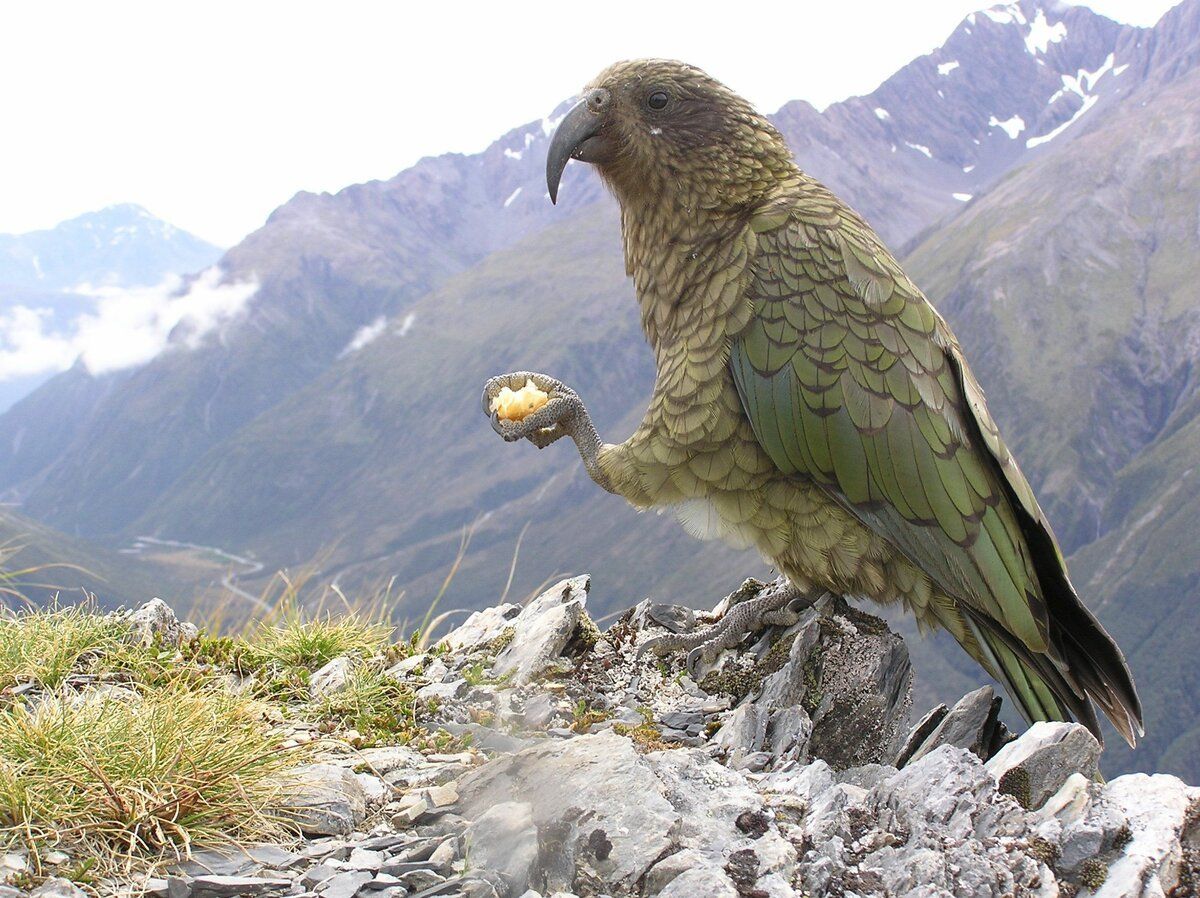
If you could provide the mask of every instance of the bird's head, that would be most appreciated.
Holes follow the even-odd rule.
[[[723,205],[736,206],[751,202],[792,169],[791,154],[778,131],[743,98],[696,67],[672,60],[645,59],[615,63],[593,80],[556,129],[547,157],[547,182],[551,200],[556,202],[559,182],[569,159],[592,163],[623,204],[658,197],[667,192],[683,193],[704,206]]]

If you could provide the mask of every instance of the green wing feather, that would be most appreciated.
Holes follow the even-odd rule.
[[[814,182],[750,221],[758,243],[748,290],[755,314],[731,344],[730,365],[744,408],[762,448],[782,471],[815,481],[921,568],[957,605],[957,612],[977,644],[966,646],[1010,691],[1030,719],[1066,719],[1070,713],[1093,726],[1096,720],[1084,693],[1093,693],[1129,738],[1140,725],[1140,708],[1120,652],[1079,601],[1069,583],[1061,555],[1031,489],[1002,440],[951,331],[867,225]],[[1063,616],[1090,630],[1074,641],[1055,621]],[[1072,653],[1087,656],[1080,672]]]

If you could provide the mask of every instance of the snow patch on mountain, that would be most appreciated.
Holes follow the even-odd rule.
[[[1062,22],[1058,22],[1052,25],[1048,22],[1044,10],[1039,9],[1025,39],[1026,46],[1029,52],[1034,55],[1045,53],[1051,44],[1059,43],[1067,37],[1067,26]]]
[[[950,62],[942,63],[937,65],[938,74],[941,76],[948,76],[951,72],[960,67],[959,61],[955,60]]]
[[[368,324],[361,327],[357,330],[350,341],[340,354],[338,358],[343,358],[358,351],[373,342],[385,332],[387,324],[387,317],[381,315]]]
[[[1026,129],[1026,124],[1020,115],[1014,115],[1005,120],[1000,120],[993,114],[989,119],[988,126],[994,128],[998,127],[1004,131],[1010,139],[1015,139]]]

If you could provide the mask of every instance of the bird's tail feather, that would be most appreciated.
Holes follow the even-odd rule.
[[[1045,654],[1029,652],[1020,641],[984,617],[968,615],[967,621],[978,643],[983,657],[979,659],[992,676],[1003,684],[1025,719],[1030,723],[1038,721],[1077,721],[1084,725],[1103,743],[1099,722],[1085,691],[1072,686],[1063,674]]]

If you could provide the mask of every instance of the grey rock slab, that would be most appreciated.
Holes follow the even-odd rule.
[[[71,881],[63,878],[50,878],[30,892],[30,898],[86,898],[86,893]]]
[[[985,686],[966,695],[944,714],[919,744],[909,744],[897,759],[897,766],[902,766],[918,759],[941,745],[951,745],[968,749],[985,761],[995,754],[1004,743],[1012,738],[998,718],[1002,701],[989,686]],[[913,733],[920,732],[920,723]]]
[[[656,895],[680,875],[690,870],[711,866],[711,861],[696,849],[685,848],[670,855],[658,862],[647,872],[644,883],[644,890],[647,895]],[[720,867],[712,867],[717,873],[721,873]]]
[[[685,871],[674,879],[658,894],[658,898],[738,898],[739,893],[732,881],[719,867],[707,866]]]
[[[544,729],[557,710],[558,701],[554,696],[548,693],[540,693],[526,700],[524,712],[522,716],[524,724],[531,729]]]
[[[402,769],[413,769],[423,767],[427,764],[425,757],[419,752],[403,746],[387,746],[361,749],[356,754],[355,761],[381,776]]]
[[[501,635],[504,631],[521,612],[521,606],[509,603],[495,606],[475,612],[460,626],[439,640],[439,645],[445,645],[455,650],[469,649],[491,641]]]
[[[731,713],[713,737],[711,741],[731,766],[737,767],[741,761],[749,755],[761,750],[766,738],[766,729],[769,717],[769,710],[755,703],[745,703]]]
[[[328,863],[321,863],[306,870],[299,879],[307,887],[312,888],[341,872],[340,868]]]
[[[280,809],[307,835],[348,835],[366,817],[366,798],[361,784],[349,769],[328,764],[312,764],[292,772]]]
[[[222,875],[203,875],[194,877],[191,886],[191,895],[195,898],[233,898],[244,895],[252,896],[278,893],[290,889],[294,882],[289,878]]]
[[[364,871],[378,871],[385,861],[385,855],[379,851],[354,847],[345,862],[351,868]]]
[[[327,879],[317,886],[317,892],[324,898],[353,898],[365,884],[374,879],[375,873],[363,871],[345,871],[337,874]]]
[[[423,701],[437,700],[444,701],[456,698],[466,688],[466,681],[462,679],[458,679],[448,682],[436,682],[427,684],[416,691],[416,697]]]
[[[645,759],[637,754],[628,738],[609,732],[547,742],[509,757],[496,759],[464,776],[458,783],[462,816],[475,820],[474,846],[490,838],[488,828],[478,826],[481,815],[502,803],[526,804],[532,825],[542,832],[553,831],[561,836],[560,861],[573,869],[586,870],[607,885],[629,889],[672,844],[671,833],[679,822],[679,815],[663,794],[664,788]],[[507,819],[497,829],[498,837],[515,825]],[[583,815],[587,818],[581,829],[571,825]],[[517,808],[509,808],[509,815],[519,814]]]
[[[385,671],[385,675],[392,678],[401,680],[405,679],[419,667],[423,666],[430,658],[430,654],[421,652],[414,654],[397,662]]]
[[[503,801],[483,811],[467,829],[463,836],[467,853],[474,869],[492,871],[501,874],[509,885],[511,894],[519,894],[528,887],[531,874],[536,870],[539,850],[538,829],[532,814],[532,806],[526,801]]]
[[[900,829],[937,832],[961,841],[969,839],[975,834],[977,813],[992,802],[997,790],[996,784],[976,755],[954,746],[942,746],[881,782],[871,790],[870,802],[878,814],[880,827],[894,831]]]
[[[722,867],[729,855],[740,850],[753,850],[758,858],[760,872],[791,871],[796,861],[795,848],[770,824],[767,831],[752,837],[737,825],[738,818],[747,812],[755,813],[763,810],[762,798],[742,774],[721,765],[702,750],[675,750],[650,753],[643,758],[659,782],[661,791],[678,815],[679,822],[674,833],[674,843],[698,851],[715,866]]]
[[[497,676],[511,676],[513,684],[520,685],[528,684],[549,669],[553,669],[583,616],[590,580],[586,575],[560,581],[531,602],[510,622],[515,631],[511,642],[496,658],[493,669]]]
[[[1098,774],[1099,743],[1087,729],[1080,724],[1042,721],[1034,724],[1016,740],[1006,745],[987,762],[987,769],[1001,786],[1001,791],[1011,794],[1024,806],[1030,809],[1038,809],[1058,791],[1071,775],[1078,772],[1092,779]]]

